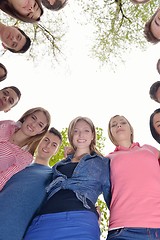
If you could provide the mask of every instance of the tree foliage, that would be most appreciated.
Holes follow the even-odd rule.
[[[35,61],[46,57],[51,63],[59,62],[66,59],[65,52],[65,48],[71,47],[66,37],[70,26],[73,22],[77,22],[77,26],[82,25],[88,27],[91,41],[89,46],[92,57],[97,58],[102,63],[110,63],[115,66],[120,61],[125,61],[125,58],[133,48],[140,48],[143,50],[147,48],[149,44],[144,37],[143,32],[145,24],[153,14],[157,8],[160,0],[151,0],[147,3],[143,4],[134,4],[129,0],[77,0],[69,2],[62,10],[56,12],[45,9],[44,13],[39,24],[29,24],[14,20],[1,12],[1,21],[2,21],[8,24],[16,24],[28,33],[32,40],[32,45],[26,56],[35,60]]]
[[[99,59],[102,63],[109,62],[114,64],[125,59],[124,53],[128,54],[132,48],[140,48],[143,50],[149,45],[145,38],[143,33],[145,24],[150,18],[159,6],[159,2],[155,0],[152,0],[145,4],[134,4],[129,0],[90,0],[86,1],[82,0],[78,2],[83,7],[83,12],[88,16],[89,20],[94,26],[93,33],[95,41],[93,42],[92,49],[92,55]]]

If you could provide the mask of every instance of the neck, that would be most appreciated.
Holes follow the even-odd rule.
[[[44,159],[38,158],[36,157],[34,161],[34,163],[40,164],[45,166],[49,166],[49,159]]]
[[[132,144],[130,141],[122,141],[118,143],[118,145],[126,148],[130,148]]]
[[[30,138],[29,137],[23,134],[21,130],[19,130],[13,134],[10,139],[11,142],[19,146],[23,146],[24,145],[23,142],[24,144],[26,140]]]

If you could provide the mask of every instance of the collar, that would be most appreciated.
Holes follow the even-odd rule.
[[[130,149],[134,148],[136,146],[140,147],[140,145],[137,141],[136,143],[132,143],[130,147],[129,148],[127,147],[121,146],[117,146],[114,151],[115,152],[123,150],[124,151],[130,151]]]

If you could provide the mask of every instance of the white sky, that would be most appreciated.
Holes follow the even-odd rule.
[[[150,134],[149,125],[149,118],[151,113],[160,106],[160,105],[149,98],[149,89],[152,83],[159,80],[160,77],[156,69],[156,65],[157,61],[160,57],[160,45],[153,46],[152,43],[149,48],[144,52],[134,49],[132,53],[127,56],[127,60],[125,64],[119,63],[115,73],[111,71],[109,64],[99,69],[99,64],[96,60],[92,59],[87,56],[88,52],[87,46],[88,42],[87,35],[82,30],[80,26],[71,25],[70,34],[68,40],[73,47],[68,51],[67,62],[65,66],[64,62],[55,68],[50,66],[48,61],[40,59],[38,66],[34,66],[32,61],[27,61],[23,54],[19,55],[18,54],[8,53],[1,57],[1,62],[8,68],[8,76],[6,80],[1,83],[1,88],[11,85],[17,86],[22,91],[22,96],[19,104],[9,112],[5,114],[1,112],[1,119],[12,119],[16,121],[24,112],[30,108],[39,106],[47,109],[52,114],[52,125],[60,130],[68,126],[69,122],[75,117],[80,116],[86,116],[92,119],[96,126],[104,129],[105,136],[107,136],[107,125],[110,118],[116,114],[121,114],[127,117],[135,129],[135,141],[139,141],[141,144],[148,143],[158,148],[159,146]],[[106,154],[114,149],[114,147],[107,138],[106,147],[104,151]]]

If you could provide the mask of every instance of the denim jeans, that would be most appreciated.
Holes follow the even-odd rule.
[[[98,219],[95,213],[88,211],[83,210],[85,211],[76,211],[64,212],[49,214],[42,215],[38,217],[35,218],[29,228],[24,239],[25,240],[63,240],[61,239],[70,240],[100,240],[100,231],[98,223]]]
[[[108,232],[107,240],[160,240],[160,228],[128,228],[124,227],[126,228],[115,229],[117,230],[112,230]]]

